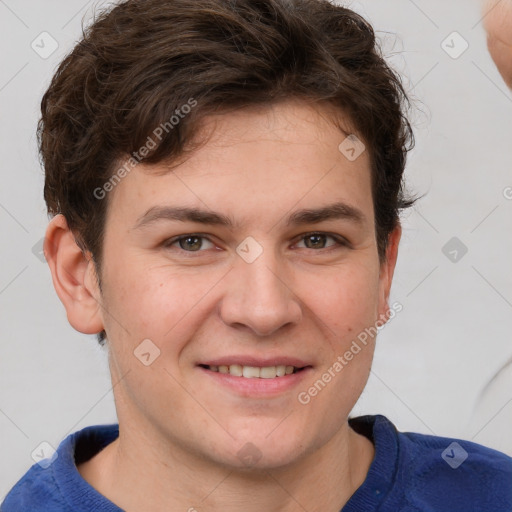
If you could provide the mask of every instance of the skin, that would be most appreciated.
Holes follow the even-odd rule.
[[[498,69],[509,88],[512,88],[512,0],[486,0],[482,3],[484,19],[483,20],[484,26],[487,32],[487,43],[489,51]]]
[[[298,402],[296,394],[309,388],[342,355],[361,331],[388,316],[388,300],[401,232],[399,225],[390,235],[386,261],[378,261],[368,151],[351,163],[337,148],[346,136],[330,121],[328,110],[289,100],[270,107],[246,110],[207,118],[202,128],[210,140],[171,172],[157,174],[153,168],[138,166],[109,194],[100,293],[92,260],[78,249],[62,215],[54,217],[47,228],[45,250],[57,292],[75,329],[90,334],[107,330],[110,367],[120,431],[119,438],[78,468],[83,478],[106,497],[128,512],[174,510],[245,511],[339,511],[365,478],[374,456],[373,443],[349,428],[347,418],[368,380],[376,339],[369,342],[307,406]],[[271,397],[256,397],[221,386],[197,366],[198,362],[235,353],[261,356],[290,355],[307,361],[313,368],[300,385]],[[137,219],[155,205],[200,207],[231,216],[239,225],[233,228],[164,219],[138,230]],[[296,210],[323,206],[339,200],[359,209],[365,217],[361,225],[344,218],[289,227],[284,219]],[[144,366],[133,354],[134,349],[148,337],[162,352],[150,366]],[[251,235],[264,250],[254,262],[248,263],[235,252],[238,244]],[[198,252],[178,242],[165,246],[164,241],[196,232],[206,236]],[[248,468],[236,454],[249,441],[262,457]],[[326,235],[317,246],[306,245],[308,231],[343,237],[350,243],[345,247]]]

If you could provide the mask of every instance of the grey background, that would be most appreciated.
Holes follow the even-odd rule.
[[[509,365],[489,387],[485,386],[512,356],[512,234],[512,203],[502,192],[512,185],[512,94],[506,87],[487,52],[478,0],[396,0],[347,3],[373,23],[392,65],[404,76],[404,84],[416,103],[413,119],[418,144],[408,160],[407,179],[410,190],[428,194],[403,220],[404,230],[391,298],[405,308],[380,332],[371,378],[353,414],[386,414],[400,430],[470,439],[512,454],[512,443],[509,433],[512,420],[512,378]],[[38,162],[35,135],[40,99],[59,61],[79,38],[82,17],[90,19],[93,3],[82,0],[0,0],[0,138],[1,158],[0,219],[1,240],[0,263],[0,443],[0,500],[34,462],[30,455],[44,440],[55,447],[70,433],[88,425],[117,422],[105,354],[97,345],[94,337],[76,333],[67,322],[65,312],[53,288],[48,267],[34,253],[48,223],[42,196],[43,174]],[[467,50],[455,60],[440,45],[455,30],[470,44]],[[58,49],[44,60],[30,46],[44,30],[58,42]],[[454,263],[441,250],[453,236],[467,247],[468,252]],[[446,42],[456,51],[462,47],[452,36]]]

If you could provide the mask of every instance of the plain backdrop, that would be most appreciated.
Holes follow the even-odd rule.
[[[399,429],[471,440],[511,453],[510,425],[512,421],[512,380],[506,363],[512,358],[512,198],[512,115],[512,95],[503,82],[487,51],[478,0],[371,0],[345,3],[365,16],[374,26],[391,65],[403,76],[404,84],[414,103],[413,121],[417,147],[410,153],[406,174],[409,190],[426,196],[403,217],[403,236],[390,300],[402,303],[404,309],[380,332],[370,380],[352,415],[385,413]],[[0,212],[0,433],[0,500],[34,462],[30,455],[44,441],[56,448],[65,436],[88,425],[117,422],[105,354],[93,337],[77,333],[68,325],[65,312],[53,288],[48,265],[41,259],[40,246],[48,220],[42,193],[44,176],[38,161],[35,133],[40,100],[58,63],[80,37],[82,18],[90,20],[95,3],[82,0],[0,0],[0,135],[1,161]],[[44,53],[39,42],[39,54],[32,46],[45,37]],[[489,382],[505,366],[498,379]]]

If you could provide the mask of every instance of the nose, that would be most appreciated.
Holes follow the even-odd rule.
[[[285,326],[295,325],[299,324],[302,317],[302,310],[299,298],[294,294],[290,274],[270,251],[265,251],[252,263],[245,262],[241,257],[237,259],[224,284],[225,288],[220,307],[220,316],[225,324],[239,329],[244,328],[250,329],[253,333],[259,336],[269,336]]]

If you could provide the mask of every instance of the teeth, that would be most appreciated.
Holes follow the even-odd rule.
[[[229,374],[235,376],[249,378],[265,378],[265,379],[285,376],[293,373],[299,370],[289,364],[288,366],[282,365],[267,367],[261,367],[243,366],[234,364],[229,366],[226,365],[214,366],[213,365],[208,367],[209,370],[225,374]]]
[[[260,368],[256,367],[247,366],[243,366],[242,373],[243,377],[248,378],[259,378],[260,376]]]
[[[264,367],[259,370],[259,377],[262,378],[275,378],[277,375],[276,367],[274,366],[272,367]]]
[[[230,365],[228,368],[230,374],[236,376],[241,377],[243,374],[243,370],[242,366],[238,365],[234,364],[236,365]],[[212,366],[210,366],[210,369],[212,369]]]

